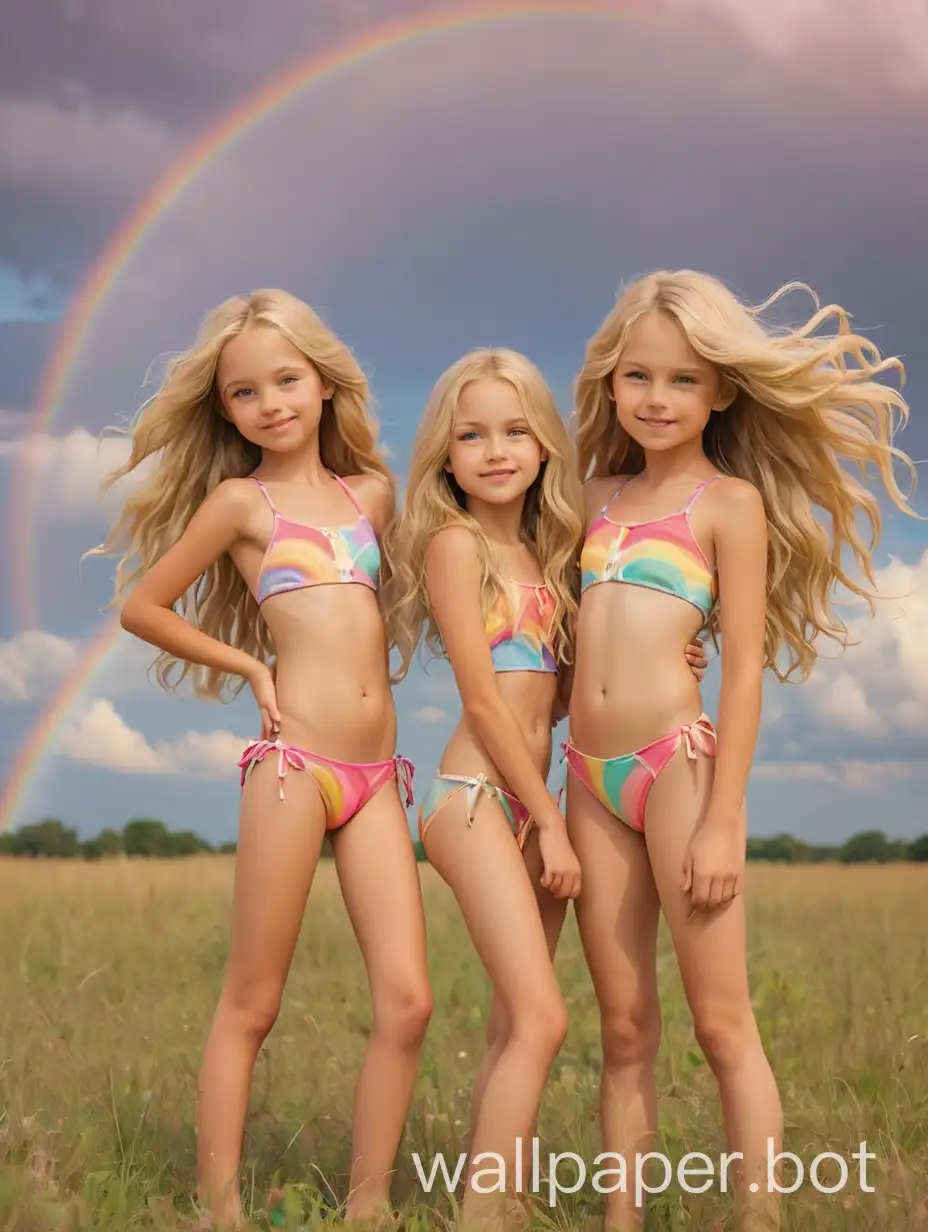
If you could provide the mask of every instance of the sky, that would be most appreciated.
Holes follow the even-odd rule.
[[[125,456],[123,442],[100,431],[129,423],[171,356],[186,346],[204,313],[226,296],[278,284],[308,300],[352,347],[370,377],[384,436],[402,484],[415,425],[431,385],[449,362],[475,345],[502,344],[526,351],[545,372],[566,416],[584,345],[625,282],[654,267],[704,268],[756,303],[792,279],[810,284],[822,303],[840,303],[883,353],[903,359],[911,417],[898,442],[917,461],[928,457],[928,361],[918,328],[928,276],[928,178],[923,151],[928,111],[928,16],[921,0],[717,0],[581,5],[570,15],[527,3],[450,5],[439,0],[266,0],[260,7],[242,0],[127,6],[115,0],[34,0],[11,11],[0,56],[0,475],[5,512],[0,563],[0,827],[56,816],[86,835],[146,815],[219,841],[235,838],[239,755],[257,719],[248,693],[228,707],[161,692],[147,675],[151,651],[124,634],[78,689],[70,685],[109,618],[112,562],[80,556],[101,541],[118,505],[98,497],[99,479]],[[928,770],[928,527],[885,508],[877,555],[878,613],[848,613],[857,645],[822,662],[808,683],[766,683],[763,721],[748,794],[750,832],[837,842],[865,827],[907,839],[923,832]],[[408,20],[445,28],[382,46],[295,92],[202,163],[152,220],[99,296],[50,412],[39,419],[69,317],[126,221],[223,119],[302,64]],[[427,782],[460,711],[449,670],[436,664],[396,688],[400,746]],[[704,690],[710,715],[718,695],[718,662],[711,663]],[[797,293],[783,310],[802,321],[813,301]],[[550,784],[564,781],[558,751]]]

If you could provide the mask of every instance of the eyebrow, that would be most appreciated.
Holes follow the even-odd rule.
[[[692,366],[681,366],[670,370],[678,374],[695,375],[703,375],[704,369]],[[624,367],[628,367],[645,369],[650,366],[634,359],[623,359],[620,364]]]
[[[470,419],[457,421],[454,426],[455,430],[460,430],[466,428],[478,428],[486,426],[483,421]],[[527,419],[523,416],[518,416],[506,421],[506,426],[510,427],[515,426],[529,426]]]
[[[250,378],[244,377],[241,377],[228,380],[222,388],[223,393],[233,386],[238,385],[242,385],[246,386],[253,383]],[[294,362],[282,365],[277,368],[274,373],[274,377],[279,377],[285,373],[299,369],[301,365],[295,360]]]

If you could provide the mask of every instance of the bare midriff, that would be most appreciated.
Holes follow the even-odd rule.
[[[496,673],[496,682],[501,696],[515,717],[535,764],[543,775],[547,776],[551,753],[551,716],[557,689],[557,675],[523,670]],[[450,739],[441,760],[440,769],[443,773],[471,775],[485,774],[489,782],[506,790],[511,790],[466,714],[462,714],[461,719]]]
[[[385,626],[375,592],[362,584],[327,584],[268,597],[260,609],[277,647],[277,700],[281,718],[281,738],[288,743],[340,760],[366,762],[385,760],[395,755],[396,713],[389,681]]]
[[[694,606],[674,596],[635,585],[609,582],[593,585],[582,596],[578,626],[576,658],[569,719],[571,742],[582,752],[601,759],[632,752],[665,735],[676,726],[695,720],[703,710],[699,685],[685,657],[686,648],[703,627],[702,613]]]

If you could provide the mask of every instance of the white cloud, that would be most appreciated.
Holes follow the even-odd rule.
[[[61,753],[72,760],[124,773],[164,774],[170,771],[170,762],[150,745],[142,733],[129,727],[118,713],[110,700],[101,698],[93,700],[89,707],[63,734],[59,747]]]
[[[713,13],[733,21],[743,34],[760,52],[795,64],[802,59],[808,67],[817,62],[819,73],[828,73],[834,62],[841,60],[849,69],[855,60],[885,81],[888,76],[898,87],[920,89],[928,85],[928,17],[923,0],[811,0],[778,0],[774,3],[760,3],[756,0],[664,0],[665,12],[691,15],[702,23]]]
[[[137,189],[152,182],[177,153],[177,139],[164,128],[131,108],[102,114],[85,105],[73,108],[60,107],[45,99],[7,99],[0,103],[0,177],[10,184],[54,192],[67,188],[68,194],[86,199],[127,199]]]
[[[847,622],[852,645],[837,658],[829,650],[802,691],[812,712],[828,720],[832,729],[866,735],[897,732],[912,736],[928,734],[928,550],[913,565],[896,559],[876,574],[877,591],[880,595],[873,618],[867,612]]]
[[[200,779],[225,780],[237,775],[236,764],[248,740],[229,731],[198,732],[192,731],[172,740],[150,743],[143,733],[129,726],[108,698],[95,698],[63,734],[58,747],[59,753],[71,760],[121,773],[163,775]]]
[[[30,630],[21,633],[9,640],[0,642],[0,701],[27,701],[49,692],[75,665],[78,659],[78,648],[75,642],[44,631]]]
[[[846,760],[837,760],[833,762],[797,761],[793,762],[757,762],[752,769],[752,774],[767,778],[821,782],[832,784],[837,788],[856,792],[885,792],[887,783],[897,785],[902,781],[911,781],[923,778],[928,779],[928,766],[917,762]]]
[[[883,720],[871,707],[860,684],[848,671],[843,671],[833,680],[826,682],[818,693],[810,695],[816,699],[816,708],[819,713],[846,729],[867,733],[881,731],[884,726]]]
[[[134,474],[119,481],[101,501],[99,487],[106,475],[124,463],[129,455],[130,445],[127,437],[109,434],[98,438],[80,426],[64,436],[36,433],[0,442],[0,459],[8,459],[13,466],[26,466],[31,473],[29,483],[41,492],[41,499],[36,501],[37,513],[46,518],[74,517],[105,509],[109,513],[148,473],[150,462],[143,463]]]
[[[438,724],[443,722],[447,717],[447,712],[441,708],[436,706],[426,706],[413,711],[411,717],[420,722],[426,724]]]

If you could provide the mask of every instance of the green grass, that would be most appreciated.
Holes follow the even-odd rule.
[[[201,1050],[224,970],[233,861],[229,856],[195,856],[183,861],[0,861],[0,1232],[193,1228],[195,1082]],[[781,1088],[787,1122],[786,1145],[807,1164],[821,1150],[849,1157],[863,1139],[879,1158],[869,1166],[874,1194],[860,1194],[853,1169],[845,1192],[824,1197],[807,1184],[784,1202],[783,1229],[928,1229],[928,866],[749,866],[750,962],[757,1015]],[[309,1212],[315,1191],[344,1199],[349,1162],[351,1097],[369,1023],[366,984],[331,866],[325,861],[317,877],[281,1017],[258,1061],[244,1149],[245,1199],[257,1219],[275,1187]],[[451,1211],[444,1193],[423,1194],[411,1157],[461,1150],[475,1068],[482,1052],[487,986],[450,895],[429,867],[423,866],[435,1008],[393,1191],[409,1229],[447,1227]],[[595,1005],[571,915],[558,956],[558,972],[569,1006],[571,1029],[547,1087],[539,1128],[543,1151],[574,1151],[591,1164],[600,1148],[596,1114],[600,1038]],[[724,1150],[713,1078],[695,1046],[672,954],[663,936],[660,963],[665,1029],[659,1063],[661,1149],[674,1161],[689,1149],[719,1156]],[[652,1204],[648,1229],[707,1229],[730,1210],[724,1197],[687,1195],[675,1184]],[[602,1197],[589,1184],[551,1209],[542,1198],[537,1209],[538,1228],[600,1227]],[[332,1227],[310,1215],[309,1227]]]

